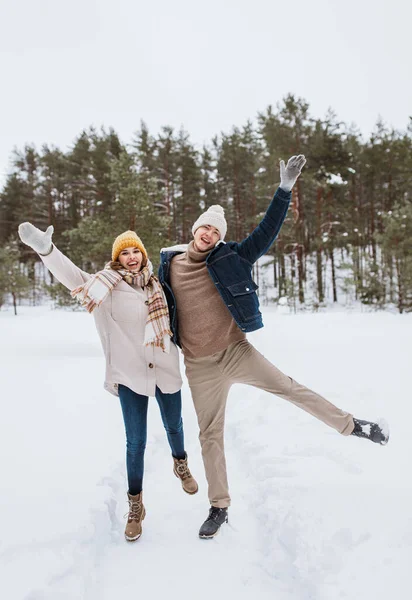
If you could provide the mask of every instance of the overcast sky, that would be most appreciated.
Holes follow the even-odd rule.
[[[91,125],[114,127],[125,143],[129,141],[143,119],[154,134],[164,125],[184,126],[199,147],[215,134],[243,124],[270,104],[275,105],[290,91],[310,103],[312,116],[323,117],[330,106],[343,121],[356,123],[366,136],[371,131],[379,115],[394,127],[404,129],[412,112],[412,2],[408,0],[282,0],[145,0],[0,0],[0,99],[0,178],[6,173],[13,147],[23,148],[25,143],[34,143],[39,149],[43,143],[54,144],[66,151],[81,130]]]

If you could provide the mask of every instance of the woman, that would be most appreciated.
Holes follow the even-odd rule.
[[[181,480],[183,490],[189,494],[195,494],[199,488],[188,467],[184,444],[183,424],[181,414],[181,380],[177,347],[172,342],[167,304],[161,287],[153,273],[153,268],[141,239],[132,231],[127,231],[118,236],[113,244],[111,261],[97,274],[91,275],[78,268],[52,244],[52,225],[44,233],[29,223],[24,223],[19,226],[20,239],[37,252],[46,266],[61,283],[66,286],[88,311],[93,313],[106,359],[105,389],[119,397],[126,431],[126,455],[129,511],[125,534],[127,541],[136,541],[141,535],[145,509],[143,504],[142,491],[147,424],[148,396],[156,396],[172,453],[174,474]]]

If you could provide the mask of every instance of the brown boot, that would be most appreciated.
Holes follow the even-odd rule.
[[[129,508],[128,519],[125,530],[125,537],[127,541],[135,541],[140,538],[142,531],[142,521],[145,517],[145,513],[146,514],[142,499],[142,492],[136,495],[132,495],[128,493],[128,498]]]
[[[198,485],[196,481],[191,474],[187,462],[187,453],[185,459],[178,459],[173,457],[174,463],[174,473],[181,481],[183,489],[186,493],[193,495],[198,491]]]

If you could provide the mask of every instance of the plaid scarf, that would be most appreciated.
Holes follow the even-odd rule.
[[[170,349],[170,340],[172,333],[170,329],[169,312],[163,290],[158,280],[153,274],[153,268],[151,263],[148,259],[147,265],[137,273],[133,273],[125,269],[116,270],[111,268],[109,262],[104,269],[93,276],[84,284],[71,291],[72,297],[76,297],[83,307],[90,313],[103,302],[122,279],[132,286],[138,286],[142,288],[147,288],[148,296],[148,317],[146,322],[144,344],[161,347],[164,352],[169,353]]]

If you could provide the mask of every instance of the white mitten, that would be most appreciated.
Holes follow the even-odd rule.
[[[304,155],[299,155],[297,156],[292,156],[288,161],[287,165],[285,167],[285,163],[282,159],[280,162],[280,188],[288,192],[292,189],[296,181],[300,174],[303,167],[306,162],[306,159]]]
[[[52,249],[52,236],[54,228],[51,224],[44,233],[29,222],[25,222],[19,225],[18,230],[19,235],[22,242],[29,246],[39,254],[42,255],[46,255],[50,253]]]

